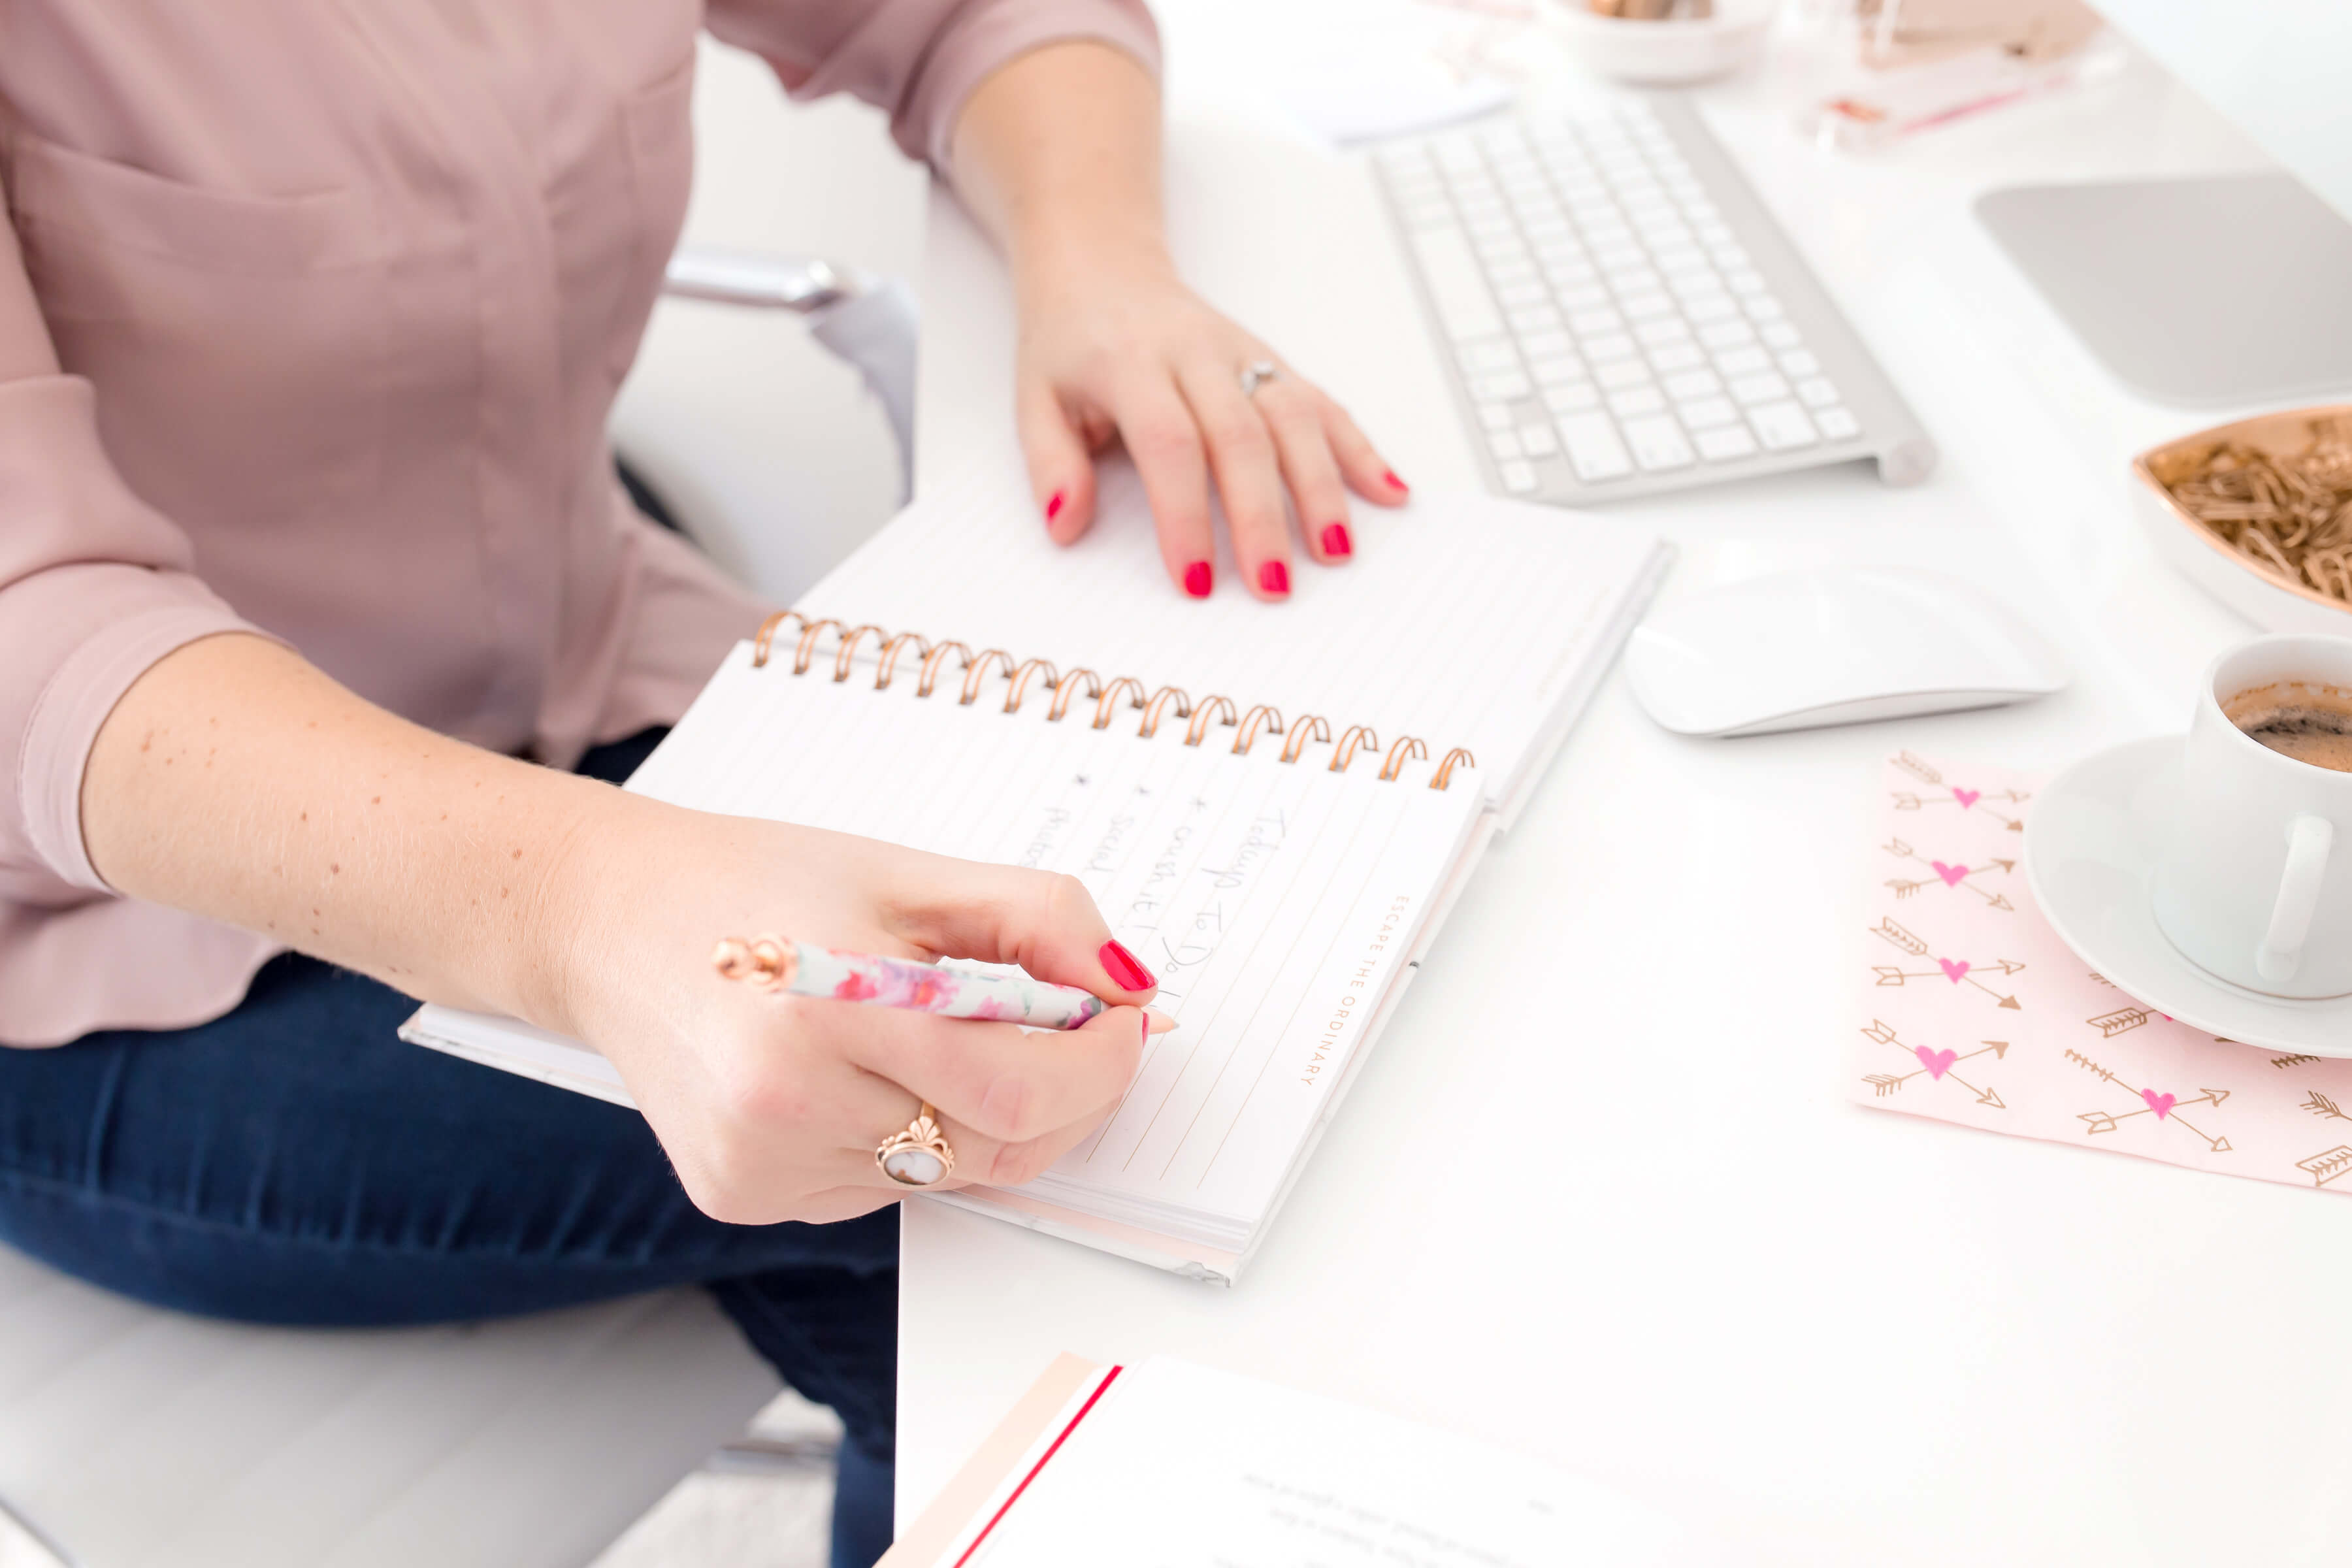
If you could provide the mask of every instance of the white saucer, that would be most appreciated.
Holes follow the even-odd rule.
[[[2027,815],[2023,857],[2031,886],[2043,915],[2073,951],[2128,995],[2194,1028],[2248,1045],[2327,1057],[2352,1058],[2352,996],[2321,1000],[2293,1000],[2263,995],[2213,976],[2179,954],[2153,921],[2149,890],[2158,826],[2168,817],[2182,740],[2170,737],[2131,742],[2095,755],[2073,766],[2046,786]]]

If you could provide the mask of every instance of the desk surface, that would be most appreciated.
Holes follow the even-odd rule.
[[[2134,402],[2104,377],[1974,225],[1969,198],[2004,182],[2242,166],[2254,155],[2186,94],[2142,67],[2117,82],[1952,128],[1875,162],[1807,149],[1770,88],[1754,81],[1708,90],[1706,114],[1941,442],[1944,465],[1925,487],[1888,490],[1858,465],[1624,506],[1617,514],[1667,532],[1684,551],[1669,595],[1780,567],[1839,561],[1929,563],[1991,584],[2067,645],[2078,676],[2065,694],[2018,710],[1725,743],[1680,741],[1649,724],[1613,679],[1512,834],[1498,841],[1240,1288],[1220,1291],[930,1204],[907,1206],[899,1458],[901,1510],[917,1509],[1055,1352],[1114,1360],[1171,1352],[1393,1410],[1527,1449],[1696,1518],[1731,1524],[1772,1561],[2087,1564],[2336,1562],[2352,1533],[2352,1448],[2338,1422],[2352,1380],[2334,1315],[2352,1278],[2352,1206],[2322,1195],[1878,1113],[1847,1102],[1840,1076],[1878,759],[1895,746],[2037,768],[2180,723],[2200,664],[2247,628],[2158,563],[2133,530],[2125,476],[2131,453],[2208,420]],[[1338,394],[1424,491],[1477,479],[1361,164],[1307,147],[1215,60],[1242,58],[1246,5],[1204,0],[1161,6],[1171,47],[1171,211],[1190,275]],[[960,212],[935,200],[928,260],[920,469],[938,474],[977,446],[1009,440],[1010,329],[1003,273]],[[1555,1130],[1558,1179],[1533,1188],[1489,1163],[1491,1134],[1534,1113]]]

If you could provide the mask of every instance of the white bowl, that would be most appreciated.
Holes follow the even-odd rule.
[[[1597,73],[1628,82],[1658,85],[1691,83],[1730,73],[1759,55],[1777,7],[1777,0],[1715,0],[1715,16],[1703,19],[1635,20],[1596,15],[1580,0],[1543,0],[1542,10],[1576,59]]]
[[[2137,513],[2157,551],[2170,564],[2256,625],[2272,631],[2352,635],[2352,606],[2245,557],[2177,503],[2156,475],[2181,454],[2224,442],[2234,442],[2283,457],[2304,449],[2313,420],[2352,414],[2352,405],[2326,405],[2267,415],[2207,429],[2150,449],[2133,459]]]

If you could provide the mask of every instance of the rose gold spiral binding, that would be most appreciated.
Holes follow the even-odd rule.
[[[1328,769],[1335,773],[1346,773],[1360,744],[1368,751],[1378,751],[1379,744],[1376,734],[1369,726],[1352,725],[1343,732]]]
[[[753,646],[752,668],[764,668],[771,654],[774,635],[785,623],[803,619],[797,613],[790,610],[782,610],[771,614],[763,618],[755,635]]]
[[[1454,748],[1447,753],[1433,774],[1429,787],[1435,790],[1447,789],[1452,772],[1458,763],[1462,765],[1474,768],[1477,765],[1471,752],[1467,749]]]
[[[861,641],[869,634],[887,641],[888,635],[881,627],[868,624],[863,624],[844,635],[836,654],[833,679],[837,684],[848,680],[856,650]]]
[[[1108,729],[1122,698],[1143,715],[1137,733],[1152,739],[1170,709],[1188,722],[1183,743],[1198,747],[1216,722],[1239,729],[1231,751],[1247,756],[1261,731],[1286,735],[1279,760],[1295,764],[1309,744],[1330,741],[1330,728],[1322,717],[1307,713],[1286,728],[1278,709],[1264,703],[1236,717],[1236,704],[1224,696],[1211,693],[1195,705],[1182,689],[1166,685],[1146,696],[1142,683],[1129,676],[1103,681],[1092,670],[1077,667],[1063,676],[1050,660],[1035,658],[1018,663],[1002,648],[987,648],[975,655],[964,643],[950,640],[934,644],[916,632],[890,633],[870,623],[848,628],[834,618],[812,619],[795,610],[781,610],[764,616],[753,637],[751,666],[763,668],[773,656],[778,635],[799,624],[793,673],[807,674],[824,630],[833,629],[838,639],[833,660],[833,680],[847,680],[857,651],[869,636],[880,639],[875,688],[887,689],[909,645],[920,658],[918,695],[929,699],[950,656],[959,657],[964,673],[958,704],[973,704],[992,668],[1001,662],[1010,686],[1003,711],[1019,712],[1032,681],[1041,675],[1054,694],[1046,717],[1053,722],[1064,719],[1080,691],[1097,706],[1090,728]],[[1359,751],[1378,752],[1380,743],[1370,726],[1354,725],[1342,731],[1328,769],[1344,774]],[[1429,756],[1427,746],[1417,737],[1404,736],[1389,749],[1377,775],[1381,782],[1396,782],[1406,763]],[[1471,751],[1458,747],[1449,751],[1431,774],[1429,788],[1446,790],[1455,767],[1477,767]]]
[[[1315,742],[1329,742],[1331,735],[1328,725],[1320,716],[1301,715],[1293,723],[1279,759],[1286,763],[1296,763],[1302,755],[1307,745]]]
[[[1089,699],[1099,696],[1102,684],[1092,670],[1080,668],[1073,669],[1055,685],[1054,699],[1047,714],[1048,721],[1059,721],[1064,718],[1082,682]]]
[[[1428,754],[1423,742],[1415,737],[1405,736],[1390,748],[1378,776],[1381,782],[1394,782],[1400,775],[1402,768],[1406,762],[1415,759],[1425,759]]]
[[[1225,717],[1225,727],[1239,724],[1242,719],[1230,700],[1213,693],[1200,700],[1200,707],[1192,710],[1192,720],[1182,733],[1184,745],[1198,745],[1209,736],[1209,723],[1222,711]]]
[[[1253,707],[1244,714],[1241,726],[1241,731],[1232,749],[1235,754],[1248,754],[1261,725],[1277,734],[1282,732],[1284,728],[1279,710],[1269,705],[1261,704]]]
[[[896,666],[906,646],[911,642],[921,649],[922,656],[927,658],[930,649],[930,644],[918,633],[902,632],[891,637],[884,644],[875,683],[876,689],[887,689],[894,675]]]
[[[926,654],[921,666],[918,689],[918,697],[928,698],[931,695],[937,681],[940,667],[950,653],[960,655],[961,661],[960,668],[969,669],[974,658],[967,646],[958,641],[950,640],[934,645]]]
[[[1177,716],[1182,718],[1190,717],[1192,707],[1188,695],[1180,689],[1164,685],[1155,692],[1145,706],[1145,714],[1139,730],[1139,737],[1147,739],[1153,738],[1165,708],[1172,701]]]
[[[1032,658],[1022,663],[1012,672],[1010,689],[1003,710],[1007,714],[1017,712],[1025,695],[1026,688],[1034,676],[1042,673],[1049,688],[1057,686],[1060,679],[1056,668],[1051,661],[1041,658]]]
[[[981,685],[992,662],[1002,661],[1009,679],[1016,668],[1013,659],[1003,649],[990,648],[982,651],[970,660],[959,700],[959,705],[970,705],[977,700]]]
[[[1140,682],[1130,677],[1121,676],[1108,683],[1098,698],[1095,718],[1090,727],[1096,730],[1108,729],[1122,691],[1130,692],[1129,706],[1139,710],[1144,706],[1145,689]]]
[[[838,637],[845,629],[840,622],[828,618],[814,621],[803,620],[803,629],[796,645],[793,674],[797,676],[806,674],[813,660],[815,645],[824,629],[831,626]]]

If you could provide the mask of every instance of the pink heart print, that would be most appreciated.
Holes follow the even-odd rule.
[[[1966,809],[1971,808],[1980,796],[1980,792],[1963,789],[1955,786],[1953,793],[1954,799]]]
[[[1915,1054],[1934,1079],[1939,1080],[1957,1060],[1957,1052],[1953,1049],[1937,1050],[1924,1046],[1915,1047]]]
[[[2141,1090],[2141,1097],[2160,1120],[2165,1119],[2177,1101],[2177,1097],[2168,1093],[2160,1094],[2152,1090]]]
[[[1969,971],[1972,965],[1967,961],[1958,961],[1948,959],[1937,959],[1938,963],[1948,977],[1957,985]]]
[[[1948,865],[1939,860],[1930,861],[1932,868],[1948,886],[1956,886],[1970,873],[1970,868],[1966,865]]]

